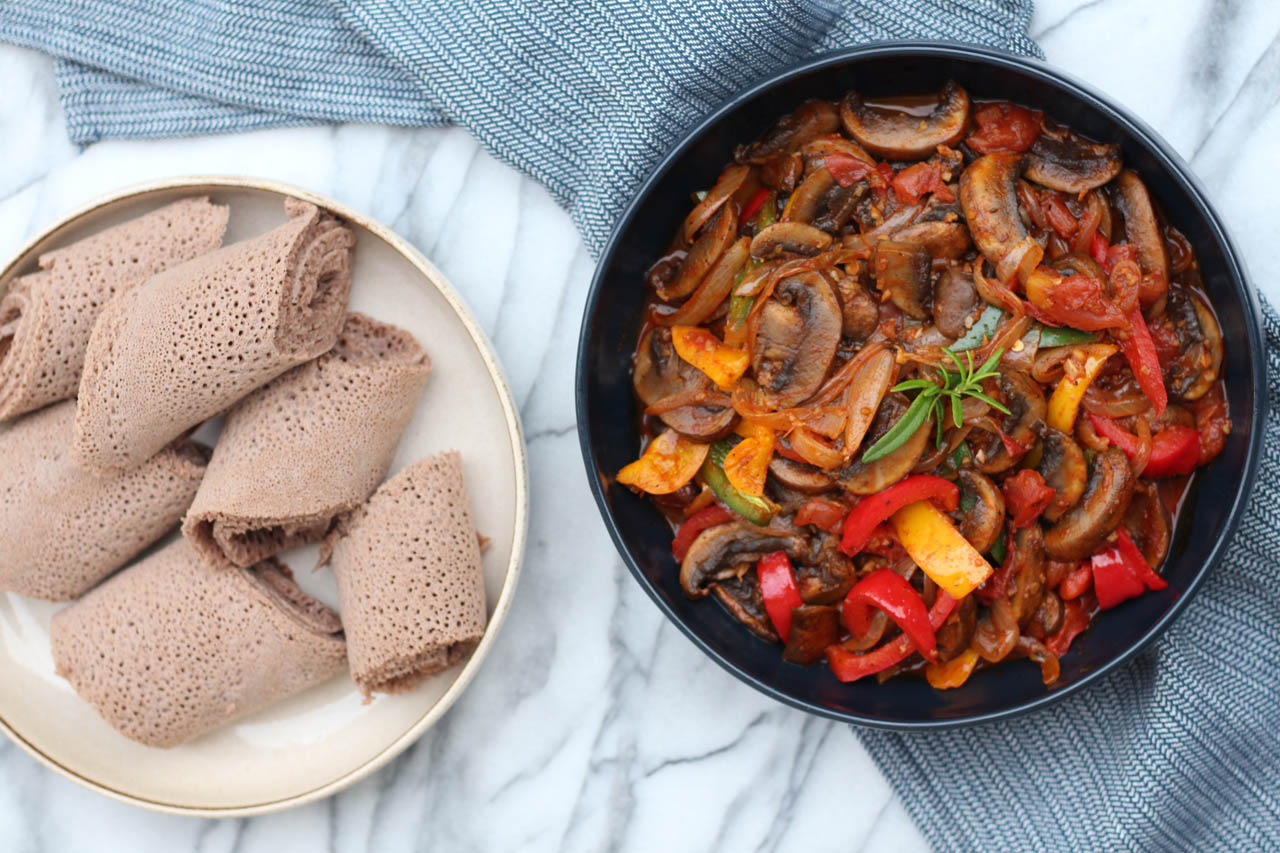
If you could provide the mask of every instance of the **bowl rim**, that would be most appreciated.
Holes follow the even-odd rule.
[[[328,798],[373,774],[413,745],[455,705],[486,661],[509,615],[522,572],[528,536],[530,505],[528,454],[518,408],[493,344],[451,281],[420,251],[385,224],[337,200],[285,182],[265,178],[209,174],[159,178],[133,184],[96,196],[39,227],[0,265],[0,281],[14,273],[21,263],[32,261],[32,250],[52,235],[105,208],[173,190],[198,191],[247,190],[300,199],[326,209],[370,232],[415,268],[427,284],[436,289],[465,328],[486,369],[501,405],[511,447],[514,474],[513,539],[501,589],[478,645],[441,696],[407,730],[342,775],[322,781],[305,790],[274,799],[224,806],[209,806],[167,802],[112,787],[46,753],[0,715],[0,735],[5,736],[42,765],[86,789],[121,803],[155,812],[196,818],[245,818],[276,813]]]
[[[787,705],[818,716],[875,729],[913,731],[952,729],[1014,718],[1052,705],[1100,681],[1150,645],[1183,613],[1235,535],[1256,480],[1262,454],[1267,393],[1265,351],[1260,302],[1239,252],[1197,178],[1179,154],[1147,123],[1079,79],[1040,60],[981,46],[938,40],[877,41],[830,52],[788,66],[733,95],[692,127],[652,169],[622,213],[601,252],[586,300],[580,331],[575,376],[575,405],[580,446],[592,494],[613,543],[634,578],[663,613],[701,651],[734,676],[764,694]],[[863,59],[891,57],[947,57],[970,60],[1036,77],[1090,105],[1138,139],[1187,192],[1222,249],[1229,277],[1242,299],[1246,322],[1253,383],[1252,408],[1245,464],[1224,525],[1219,529],[1207,557],[1176,602],[1140,637],[1115,656],[1070,684],[1020,703],[970,715],[932,720],[896,720],[831,709],[781,691],[747,672],[713,648],[673,612],[642,571],[625,544],[606,499],[587,425],[587,347],[591,322],[599,306],[604,275],[643,202],[666,173],[709,128],[742,103],[799,76]]]

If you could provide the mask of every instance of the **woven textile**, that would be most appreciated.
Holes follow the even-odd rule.
[[[58,79],[73,141],[182,135],[318,122],[357,122],[420,126],[458,123],[470,129],[491,152],[542,183],[571,214],[592,253],[600,251],[614,221],[652,166],[696,120],[746,85],[800,59],[841,46],[888,38],[939,38],[972,42],[1040,56],[1026,32],[1032,0],[548,0],[0,0],[0,38],[58,56]]]

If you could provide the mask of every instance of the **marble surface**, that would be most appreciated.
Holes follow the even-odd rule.
[[[192,173],[256,175],[291,182],[334,197],[390,225],[430,256],[459,289],[496,345],[520,407],[530,451],[533,511],[524,578],[510,618],[484,669],[452,711],[410,751],[372,778],[323,803],[250,820],[204,821],[153,814],[100,798],[49,772],[8,741],[0,742],[0,848],[10,851],[194,849],[211,853],[301,850],[514,850],[924,849],[924,840],[849,728],[803,715],[765,698],[718,669],[663,619],[627,574],[599,522],[586,486],[574,426],[572,371],[578,325],[593,264],[566,217],[542,189],[486,154],[461,130],[410,130],[349,126],[155,142],[104,142],[79,151],[66,140],[49,60],[26,51],[0,45],[0,256],[55,216],[103,192],[150,178]],[[1271,0],[1041,0],[1031,29],[1053,63],[1106,90],[1155,127],[1191,162],[1232,229],[1264,293],[1280,297],[1280,285],[1267,276],[1280,182],[1274,163],[1280,131],[1280,5]]]

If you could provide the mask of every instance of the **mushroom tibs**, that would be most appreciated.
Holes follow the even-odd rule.
[[[1158,572],[1170,549],[1177,510],[1195,471],[1219,453],[1230,427],[1221,377],[1223,341],[1188,241],[1159,213],[1139,175],[1125,169],[1117,146],[1091,141],[1018,104],[977,102],[950,82],[934,95],[872,101],[853,91],[838,102],[808,101],[736,155],[695,204],[645,284],[652,294],[634,360],[633,384],[642,409],[643,453],[616,480],[649,495],[672,524],[681,587],[690,598],[714,597],[758,638],[781,645],[784,659],[803,665],[824,660],[841,681],[921,670],[936,688],[961,686],[976,668],[1010,658],[1031,658],[1048,684],[1059,678],[1058,660],[1099,611],[1167,585]]]

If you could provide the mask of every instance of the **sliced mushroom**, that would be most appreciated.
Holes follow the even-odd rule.
[[[891,301],[906,314],[914,319],[923,320],[930,316],[924,304],[929,294],[932,259],[928,251],[916,244],[885,240],[877,243],[873,251],[871,266],[874,279],[879,290],[888,294]]]
[[[1010,439],[1028,450],[1033,445],[1035,436],[1034,427],[1045,418],[1047,408],[1042,387],[1024,372],[1007,369],[1000,376],[998,383],[1005,396],[1005,405],[1010,411],[1009,415],[1004,416],[1001,428]],[[1023,454],[1011,456],[1000,436],[993,436],[984,451],[984,459],[978,466],[979,470],[987,474],[999,473],[1013,466]]]
[[[1037,469],[1047,485],[1056,490],[1056,494],[1041,514],[1048,522],[1056,522],[1078,501],[1084,492],[1088,478],[1088,467],[1082,450],[1073,438],[1054,428],[1042,424],[1037,427],[1042,449]]]
[[[834,104],[828,101],[812,100],[804,103],[794,112],[783,117],[757,141],[747,146],[739,146],[735,153],[737,162],[760,165],[776,157],[798,149],[807,142],[817,136],[838,131],[840,124],[840,116]]]
[[[742,572],[741,576],[734,575],[710,584],[709,589],[731,615],[760,638],[771,643],[779,643],[780,639],[775,630],[765,608],[763,596],[755,569],[751,568]]]
[[[836,604],[842,601],[853,584],[856,571],[850,559],[839,550],[839,537],[823,532],[812,539],[808,556],[800,561],[794,568],[797,587],[802,600],[807,604]]]
[[[920,459],[933,429],[932,418],[926,418],[925,422],[897,449],[871,463],[863,463],[858,456],[835,476],[837,480],[850,493],[865,495],[876,493],[905,477]],[[906,398],[900,394],[888,394],[881,405],[864,441],[864,446],[869,447],[902,417],[908,406]]]
[[[934,323],[941,332],[952,340],[962,337],[976,318],[982,305],[970,273],[958,266],[952,266],[939,276],[934,286],[932,315]]]
[[[792,610],[790,634],[782,654],[783,659],[795,664],[808,665],[816,663],[823,658],[826,647],[838,642],[840,619],[836,607],[817,605],[803,605]]]
[[[1056,593],[1050,590],[1046,590],[1042,598],[1041,603],[1034,616],[1033,622],[1038,623],[1040,635],[1046,637],[1051,636],[1059,631],[1062,625],[1065,612],[1062,601]]]
[[[839,278],[836,283],[836,289],[840,300],[842,315],[842,332],[844,336],[855,341],[863,341],[873,333],[879,324],[879,303],[863,284],[860,276],[845,275]]]
[[[1164,282],[1169,282],[1169,262],[1166,245],[1146,187],[1137,174],[1130,170],[1124,170],[1115,178],[1113,202],[1123,217],[1125,241],[1133,250],[1140,267],[1144,273],[1160,276]]]
[[[685,405],[660,414],[661,420],[673,429],[689,437],[704,440],[720,437],[730,429],[736,414],[723,394],[718,394],[707,376],[679,357],[674,348],[670,329],[666,327],[653,327],[644,334],[637,348],[632,375],[634,389],[639,399],[647,406],[679,393],[704,391],[709,398],[717,396],[725,400],[726,405]]]
[[[996,152],[979,157],[963,171],[959,184],[959,199],[975,245],[996,268],[1002,279],[1008,278],[1012,272],[1008,267],[1019,268],[1012,260],[1020,260],[1034,242],[1022,220],[1018,207],[1017,181],[1023,164],[1023,155],[1009,152]]]
[[[1170,516],[1159,494],[1157,484],[1141,479],[1136,482],[1133,496],[1124,518],[1125,526],[1151,566],[1158,569],[1169,553],[1172,532]]]
[[[1204,396],[1219,378],[1223,356],[1223,345],[1221,329],[1211,309],[1197,292],[1188,288],[1174,287],[1169,289],[1165,322],[1171,322],[1180,344],[1180,351],[1166,368],[1166,378],[1171,391],[1183,401],[1194,401]]]
[[[738,567],[744,563],[755,564],[763,555],[782,550],[795,562],[807,554],[806,540],[797,534],[776,536],[738,522],[730,522],[705,529],[692,543],[681,565],[680,582],[683,590],[689,598],[704,598],[711,583],[739,576]]]
[[[1050,128],[1046,127],[1028,150],[1025,174],[1027,178],[1051,189],[1077,194],[1083,193],[1101,186],[1116,177],[1122,166],[1119,146],[1092,142],[1065,128]]]
[[[886,158],[900,160],[923,159],[931,155],[939,145],[955,145],[962,139],[969,122],[970,100],[967,92],[953,81],[949,81],[937,94],[936,105],[927,115],[922,116],[907,110],[870,106],[857,91],[849,91],[841,102],[840,119],[848,135],[873,154]]]
[[[736,204],[727,204],[721,208],[709,226],[705,228],[690,248],[670,286],[657,288],[659,297],[668,302],[685,297],[694,291],[715,262],[732,242],[737,230],[738,222]]]
[[[1002,492],[987,476],[964,467],[958,473],[958,482],[966,496],[971,496],[976,500],[971,509],[959,511],[959,533],[980,553],[985,553],[991,549],[1004,528],[1005,514],[1005,502]]]
[[[827,375],[841,337],[842,313],[832,287],[820,273],[806,272],[783,279],[761,311],[752,362],[753,372],[767,403],[774,408],[788,408],[796,405],[816,391]]]
[[[1009,591],[1009,598],[1015,618],[1021,626],[1028,624],[1040,606],[1045,588],[1045,571],[1044,538],[1041,525],[1034,523],[1027,527],[1020,528],[1013,537],[1013,552]]]
[[[1045,552],[1056,560],[1081,560],[1090,555],[1096,548],[1119,524],[1129,505],[1134,487],[1134,478],[1125,455],[1118,449],[1110,447],[1094,457],[1084,495],[1075,507],[1063,516],[1045,535]]]
[[[806,494],[820,494],[831,490],[834,486],[834,480],[822,470],[814,466],[775,455],[769,464],[769,474],[787,488]]]
[[[972,245],[968,229],[963,222],[932,220],[928,221],[918,221],[895,232],[891,238],[897,242],[915,244],[925,249],[933,258],[952,260],[956,260],[964,256]]]
[[[968,648],[975,632],[977,619],[977,604],[975,596],[969,595],[961,599],[957,607],[936,632],[938,661],[944,663],[956,657]]]
[[[802,222],[788,221],[774,223],[756,234],[751,243],[751,255],[756,258],[766,260],[775,258],[785,254],[808,256],[816,255],[828,248],[832,242],[832,236],[818,228]]]

